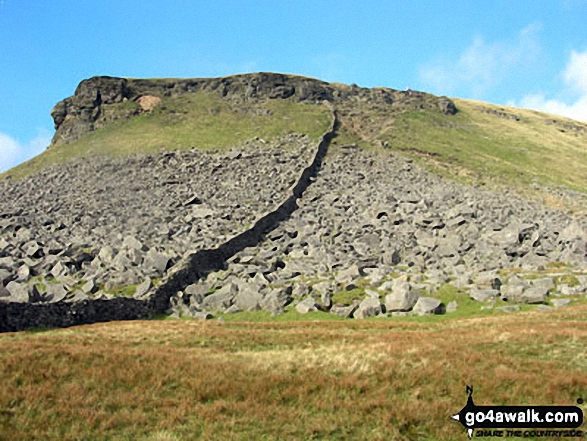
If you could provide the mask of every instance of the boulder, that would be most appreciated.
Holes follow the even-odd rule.
[[[55,303],[64,300],[67,296],[67,291],[63,285],[59,283],[51,283],[46,285],[46,289],[45,300],[48,302]]]
[[[360,302],[357,309],[354,311],[353,316],[356,319],[364,319],[373,316],[377,316],[383,312],[382,306],[378,298],[369,297]]]
[[[19,267],[19,268],[17,272],[17,280],[20,282],[26,282],[30,280],[31,276],[31,269],[28,265],[24,264]]]
[[[408,289],[403,289],[401,290],[397,289],[392,292],[385,297],[385,304],[386,310],[391,312],[396,311],[408,311],[412,310],[414,306],[417,302],[420,297],[420,291],[414,290],[413,291],[409,286]]]
[[[473,299],[480,302],[486,302],[490,300],[494,299],[500,295],[499,291],[492,289],[479,289],[475,288],[470,291],[469,296]]]
[[[240,310],[245,311],[252,311],[259,310],[263,301],[263,296],[261,292],[261,285],[254,283],[249,282],[245,284],[239,285],[239,290],[234,299],[234,303]]]
[[[263,299],[261,304],[262,308],[269,311],[273,314],[278,314],[283,312],[285,307],[291,303],[293,299],[291,295],[292,290],[290,286],[286,288],[276,288],[270,291],[264,299]]]
[[[167,269],[170,259],[167,255],[157,251],[154,249],[150,249],[146,254],[143,262],[143,266],[148,269],[155,271],[159,275],[163,275]]]
[[[358,304],[352,304],[354,305],[346,306],[334,306],[330,309],[330,313],[337,315],[343,318],[350,318],[357,309],[358,308]]]
[[[547,290],[551,290],[555,288],[555,284],[553,279],[551,278],[543,278],[539,279],[535,279],[530,281],[531,286],[535,287],[539,287]]]
[[[137,286],[134,296],[134,298],[139,299],[140,299],[148,293],[152,286],[152,282],[150,278],[146,278],[144,281]]]
[[[571,300],[569,299],[552,299],[551,302],[552,305],[556,308],[564,307],[570,304]]]
[[[521,309],[519,305],[505,305],[507,306],[503,306],[496,308],[496,309],[503,312],[510,313],[520,311],[520,309]]]
[[[313,312],[318,310],[319,306],[313,298],[309,297],[297,304],[295,308],[297,312],[301,314],[305,314],[309,312]]]
[[[29,292],[29,286],[23,283],[19,283],[15,281],[12,281],[7,284],[6,289],[10,294],[10,301],[15,302],[22,303],[26,303],[30,301]]]
[[[92,294],[96,293],[99,289],[99,286],[93,278],[86,283],[82,286],[82,291],[87,294]]]
[[[548,295],[548,289],[542,286],[531,286],[523,291],[518,301],[518,302],[530,304],[545,303],[546,299]]]
[[[385,304],[386,310],[390,312],[397,311],[408,311],[413,308],[421,294],[420,290],[413,289],[406,276],[392,280],[391,286],[392,292],[385,297]]]
[[[214,311],[218,311],[229,308],[234,302],[234,299],[238,291],[238,286],[234,283],[231,282],[224,286],[220,289],[204,298],[202,305],[203,308]]]
[[[362,275],[358,265],[354,264],[344,270],[338,272],[337,276],[335,278],[336,282],[342,284],[353,282],[357,280],[362,277]]]
[[[420,316],[438,314],[444,313],[441,301],[435,298],[429,297],[419,297],[413,309],[413,313]]]
[[[517,302],[521,301],[522,295],[526,288],[525,284],[509,284],[501,286],[501,295],[503,300],[508,301]]]

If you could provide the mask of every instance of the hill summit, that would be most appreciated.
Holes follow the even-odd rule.
[[[453,102],[445,98],[440,99],[428,94],[412,92],[400,92],[387,88],[370,89],[353,86],[334,85],[315,79],[297,76],[272,73],[258,73],[232,76],[221,78],[172,80],[168,79],[145,80],[108,77],[95,77],[82,81],[77,88],[74,95],[58,103],[51,112],[55,125],[56,132],[51,145],[58,145],[74,141],[88,133],[120,118],[127,118],[153,109],[152,105],[143,105],[145,97],[152,97],[151,103],[160,103],[162,98],[176,98],[186,94],[211,93],[234,103],[270,99],[292,99],[298,102],[318,103],[322,101],[327,101],[344,106],[351,106],[360,102],[372,105],[386,105],[390,111],[413,109],[438,108],[447,114],[457,113]],[[129,101],[137,103],[136,107],[129,107],[122,111],[115,105]]]

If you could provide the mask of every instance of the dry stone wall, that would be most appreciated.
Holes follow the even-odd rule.
[[[287,165],[288,170],[281,173],[274,168],[270,173],[263,169],[262,164],[245,164],[243,170],[237,170],[236,176],[242,176],[241,172],[255,170],[257,183],[242,186],[241,191],[252,191],[251,197],[261,198],[261,204],[255,205],[258,210],[267,205],[268,213],[255,220],[238,218],[240,227],[253,220],[251,227],[212,248],[204,248],[186,257],[178,263],[155,290],[149,291],[151,284],[149,279],[142,283],[134,298],[113,298],[103,294],[93,295],[98,288],[96,273],[104,261],[112,261],[124,274],[127,284],[133,257],[136,267],[152,267],[162,275],[172,264],[172,258],[133,236],[123,237],[121,248],[115,256],[112,248],[107,244],[94,256],[83,241],[66,245],[45,245],[37,235],[33,240],[32,228],[48,227],[47,241],[51,232],[64,230],[66,226],[53,227],[55,223],[31,214],[52,212],[34,207],[34,213],[28,213],[17,204],[6,207],[2,219],[2,233],[9,233],[10,242],[3,238],[0,266],[3,270],[0,294],[0,331],[12,331],[34,327],[55,327],[103,321],[147,318],[167,310],[171,296],[208,273],[224,268],[228,258],[247,247],[253,247],[263,240],[264,236],[289,217],[297,207],[296,203],[316,175],[333,137],[338,123],[333,109],[331,127],[321,140],[313,156],[308,157],[307,138],[294,136],[303,142],[301,151],[288,153],[292,156],[287,159],[287,148],[259,153],[260,163],[266,158],[278,158],[278,163]],[[50,269],[53,279],[69,281],[70,286],[63,284],[44,286],[40,291],[37,284],[27,283],[33,274]],[[233,219],[246,195],[240,195],[235,200],[241,202],[232,207],[222,207],[221,212],[215,212],[208,207],[206,217],[217,222],[224,218]],[[175,198],[181,203],[171,203],[172,209],[203,205],[205,199],[192,194],[184,198]],[[68,276],[73,273],[90,279],[72,296],[72,286],[79,280]],[[24,195],[24,191],[4,182],[5,189],[12,192],[13,201],[19,201],[15,194]],[[184,167],[193,175],[195,171],[184,157],[173,165]],[[243,161],[243,153],[232,152],[226,156],[232,161]],[[24,184],[28,191],[38,183],[38,177]],[[88,214],[85,228],[91,225],[95,230],[94,216]],[[267,189],[280,190],[265,199],[261,197]],[[64,255],[71,258],[69,267],[58,258]],[[164,161],[169,160],[182,153],[171,153],[163,156]],[[39,197],[38,202],[51,204],[51,198]],[[231,201],[231,196],[222,194],[222,204]],[[287,179],[292,172],[300,171],[297,179]],[[285,200],[275,208],[275,200],[285,195]],[[216,163],[211,169],[213,174],[223,167]],[[194,224],[195,216],[191,212],[187,225]],[[186,183],[175,175],[176,183]],[[283,185],[289,185],[289,190],[283,192]],[[73,220],[79,226],[81,218]],[[258,188],[260,180],[265,189]],[[145,235],[149,230],[139,228]],[[14,259],[17,254],[24,260]],[[203,182],[210,183],[204,175]],[[131,177],[130,182],[140,182]],[[138,160],[150,162],[150,158]],[[124,174],[129,164],[125,163]],[[300,170],[304,163],[309,165]],[[269,179],[265,184],[262,177]],[[216,234],[217,239],[225,236]]]

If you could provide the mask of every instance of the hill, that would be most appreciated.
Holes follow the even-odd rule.
[[[213,79],[149,80],[97,77],[81,82],[73,96],[57,104],[52,112],[57,132],[48,151],[3,175],[0,186],[6,197],[0,205],[2,292],[5,330],[34,326],[56,326],[106,320],[150,317],[159,313],[203,317],[224,314],[236,319],[261,308],[272,313],[321,311],[327,316],[357,317],[441,313],[458,309],[459,313],[527,309],[532,304],[556,306],[581,301],[587,286],[585,264],[584,174],[586,162],[582,147],[586,134],[585,125],[532,112],[430,95],[420,92],[330,84],[309,78],[263,73]],[[62,312],[80,307],[74,317]]]
[[[224,78],[184,80],[143,80],[103,77],[86,80],[52,111],[57,130],[52,145],[40,156],[1,175],[0,186],[0,278],[0,439],[109,439],[158,441],[188,439],[463,439],[464,429],[449,418],[466,403],[465,385],[474,385],[476,400],[495,405],[584,405],[586,313],[587,303],[587,220],[585,216],[585,125],[539,113],[386,88],[369,89],[279,74],[252,74]]]

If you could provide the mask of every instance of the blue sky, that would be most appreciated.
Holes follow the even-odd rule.
[[[87,0],[0,0],[0,172],[42,152],[54,132],[50,111],[55,103],[71,94],[82,79],[96,75],[135,77],[203,77],[262,71],[286,72],[316,77],[324,80],[403,89],[408,87],[434,93],[538,109],[587,121],[587,0],[399,1],[302,0],[281,2],[260,0],[139,1]]]

